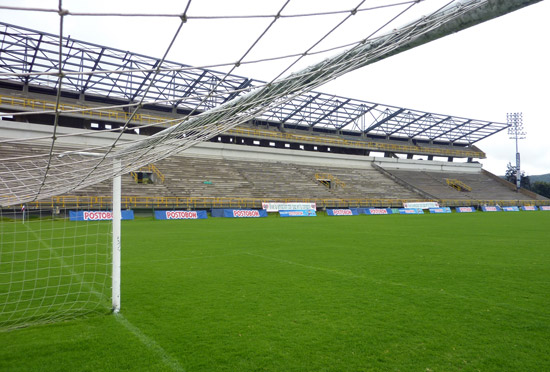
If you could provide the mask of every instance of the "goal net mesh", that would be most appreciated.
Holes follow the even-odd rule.
[[[23,210],[19,207],[3,208],[0,213],[0,326],[4,329],[10,329],[32,324],[65,320],[95,312],[108,313],[111,266],[111,224],[104,221],[70,221],[62,215],[56,215],[56,209],[43,209]]]

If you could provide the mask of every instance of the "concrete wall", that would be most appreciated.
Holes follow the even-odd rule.
[[[440,161],[430,161],[375,157],[335,154],[299,150],[283,149],[227,144],[221,144],[208,142],[200,144],[181,153],[179,156],[210,157],[239,160],[289,163],[350,168],[372,168],[372,162],[386,169],[419,170],[448,172],[481,173],[481,163],[455,163]]]

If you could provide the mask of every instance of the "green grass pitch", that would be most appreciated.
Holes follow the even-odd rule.
[[[122,222],[122,315],[103,315],[0,333],[0,371],[389,371],[550,371],[550,212],[483,213],[472,214],[295,218],[233,219],[213,219],[193,221],[157,221],[146,219]]]

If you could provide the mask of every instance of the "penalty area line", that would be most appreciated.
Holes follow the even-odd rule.
[[[164,364],[170,368],[174,371],[179,372],[185,372],[185,370],[179,363],[176,359],[171,356],[155,341],[146,335],[137,327],[127,320],[123,315],[119,313],[112,314],[117,321],[123,326],[131,333],[145,346],[151,351],[161,358]]]

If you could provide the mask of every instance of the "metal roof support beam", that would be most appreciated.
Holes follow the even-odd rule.
[[[227,98],[223,100],[224,103],[231,100],[235,98],[240,94],[241,94],[244,89],[251,85],[252,81],[252,79],[246,79],[230,94],[229,94]]]
[[[456,140],[453,141],[456,141],[468,136],[480,130],[490,126],[494,123],[490,122],[480,127],[476,128],[461,136],[454,139]]]
[[[483,136],[476,139],[475,141],[471,142],[471,144],[475,143],[484,139],[497,133],[502,131],[503,130],[507,128],[507,126],[503,126],[503,127],[493,132],[491,132]]]
[[[96,70],[101,58],[102,57],[105,50],[105,48],[103,47],[100,52],[97,58],[94,62],[94,66],[92,67],[92,71],[94,71]],[[82,88],[81,93],[84,94],[86,90],[93,75],[91,74],[89,74],[87,79],[85,83]]]
[[[416,133],[416,137],[417,136],[424,133],[429,130],[440,125],[442,123],[447,120],[452,119],[452,117],[451,116],[447,116],[447,117],[441,120],[436,122],[432,125],[426,128],[425,128],[421,131]]]
[[[368,109],[364,111],[360,111],[360,113],[352,117],[347,121],[342,124],[338,129],[341,129],[348,125],[357,120],[361,117],[365,115],[378,106],[378,104],[374,104],[371,106],[364,106],[369,108]]]
[[[37,45],[36,43],[34,54],[30,63],[30,66],[28,72],[31,73],[33,69],[34,64],[39,50],[40,50],[40,45],[43,37],[42,33],[37,41]],[[30,79],[30,75],[27,75],[25,78],[25,84],[28,84]]]
[[[424,114],[406,124],[402,126],[390,133],[389,132],[389,136],[391,136],[407,127],[424,118],[432,114],[428,113],[424,113]]]
[[[467,121],[460,125],[454,127],[446,131],[441,133],[438,135],[432,138],[432,140],[436,139],[446,134],[456,130],[462,127],[467,125],[468,124],[473,120],[469,119]],[[452,142],[456,141],[454,139],[450,141]]]
[[[192,84],[188,86],[188,87],[183,94],[184,97],[186,97],[190,96],[192,92],[197,85],[205,76],[208,72],[209,71],[205,70],[200,74],[200,76],[194,80]],[[181,100],[177,103],[181,102]]]
[[[347,99],[336,106],[331,110],[327,112],[322,116],[315,121],[314,123],[310,124],[309,123],[310,127],[312,127],[319,123],[329,116],[331,115],[350,101],[350,99]]]
[[[157,68],[157,67],[160,62],[160,60],[156,60],[152,68],[142,80],[140,85],[139,86],[135,91],[133,97],[132,95],[131,101],[134,101],[135,99],[139,94],[142,88],[149,79],[149,78],[153,73],[153,69]]]
[[[390,120],[399,115],[404,111],[405,111],[405,108],[401,108],[387,117],[366,129],[364,132],[366,134],[374,129],[379,127]]]
[[[318,98],[321,94],[322,93],[317,93],[313,96],[309,96],[311,97],[299,107],[293,111],[283,119],[281,121],[282,123],[286,123],[286,121],[287,121],[299,112],[303,110],[306,107],[312,102]]]

